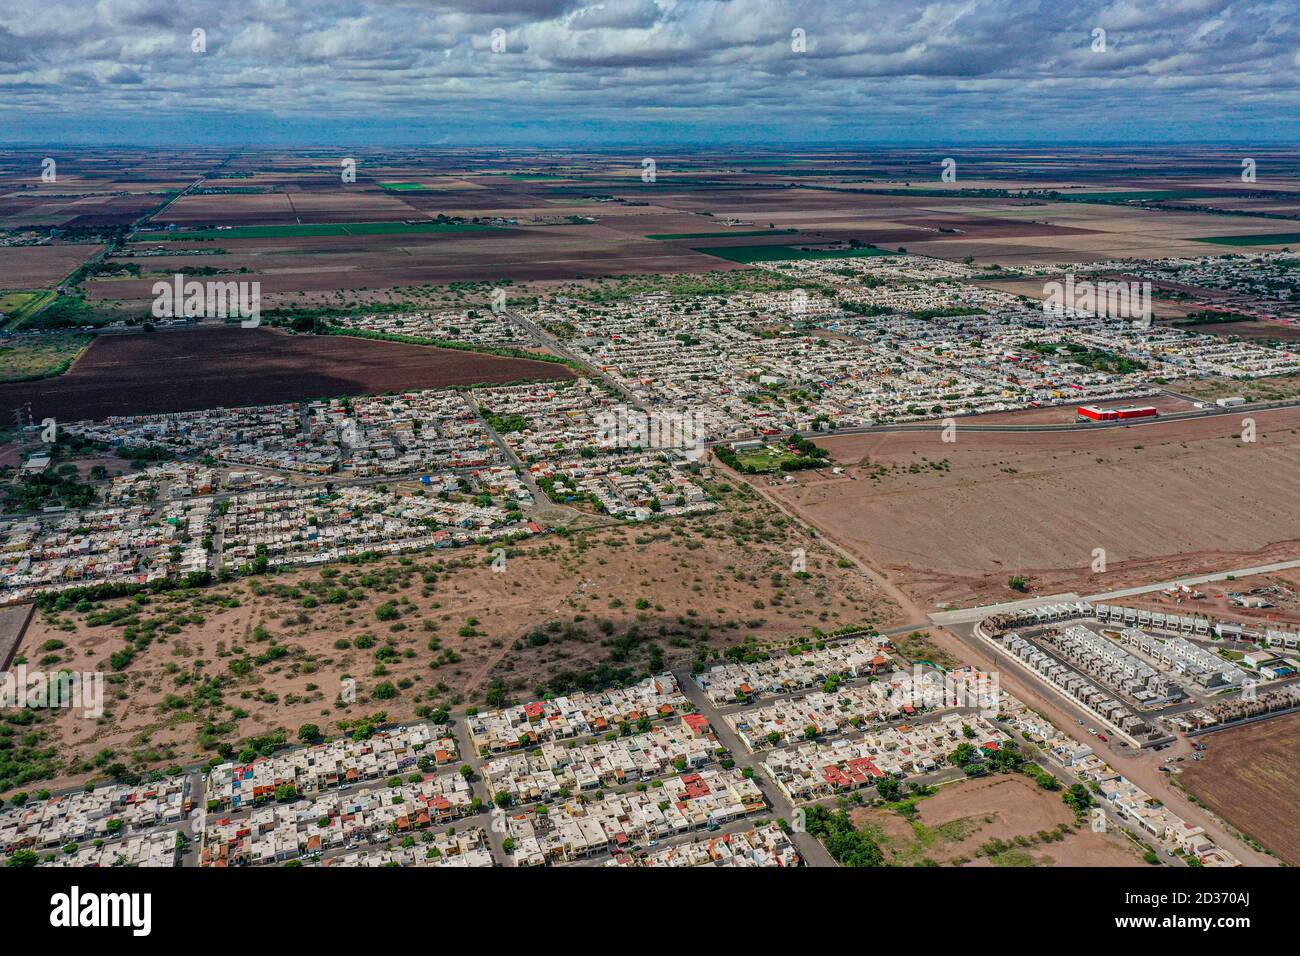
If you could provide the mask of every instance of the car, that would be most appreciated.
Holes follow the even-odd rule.
[[[1104,742],[1108,742],[1108,738],[1104,734],[1098,733],[1097,736],[1100,741]]]
[[[1095,728],[1088,728],[1088,733],[1094,736],[1097,736],[1098,732]]]
[[[652,848],[658,846],[658,841],[653,839],[648,842],[647,846]]]
[[[1172,772],[1171,768],[1165,766],[1163,766],[1157,769],[1161,772],[1167,773],[1171,774]]]
[[[1082,719],[1077,719],[1077,724],[1081,726],[1086,722]]]

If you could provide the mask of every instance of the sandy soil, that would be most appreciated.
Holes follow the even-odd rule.
[[[1292,866],[1300,864],[1300,807],[1297,803],[1295,769],[1300,762],[1300,715],[1288,715],[1201,737],[1207,745],[1203,761],[1187,762],[1180,779],[1182,786],[1243,832],[1258,840]]]
[[[562,672],[581,672],[601,663],[646,674],[657,646],[669,667],[692,662],[701,647],[719,649],[745,640],[780,641],[854,623],[895,624],[898,610],[854,570],[841,568],[827,551],[764,504],[733,501],[733,512],[656,528],[616,529],[534,540],[508,556],[506,572],[493,573],[480,549],[414,556],[406,566],[397,561],[341,568],[339,578],[324,582],[320,570],[243,580],[183,596],[155,596],[139,617],[177,623],[175,634],[160,626],[150,644],[112,681],[108,714],[98,722],[62,711],[50,725],[61,754],[79,761],[107,748],[129,765],[141,767],[189,762],[211,753],[195,745],[206,720],[229,725],[218,738],[230,742],[282,727],[293,737],[304,722],[333,730],[335,721],[383,710],[393,719],[410,719],[418,706],[481,706],[487,686],[499,679],[521,700]],[[90,626],[85,613],[70,610],[36,617],[20,650],[35,663],[45,640],[64,641],[57,665],[82,670],[106,669],[108,653],[125,647],[123,625]],[[198,674],[222,679],[222,704],[209,710],[193,698]],[[277,644],[289,653],[234,674],[231,663],[264,655]],[[343,708],[335,702],[345,675],[357,679],[357,703]],[[790,575],[790,551],[806,548],[808,579]],[[331,605],[324,596],[334,587],[360,589],[355,600]],[[376,638],[373,648],[335,647],[366,632]],[[373,692],[384,681],[398,686],[396,698],[378,699]],[[396,601],[397,620],[379,620],[377,607]],[[76,765],[59,784],[81,779],[90,768]],[[238,598],[235,608],[200,601],[221,596]],[[393,659],[381,663],[375,653],[390,643]]]
[[[793,484],[763,489],[800,517],[880,571],[927,609],[1006,600],[1016,596],[1006,585],[1012,574],[1027,576],[1032,592],[1078,591],[1085,594],[1194,573],[1282,560],[1300,553],[1300,523],[1290,502],[1300,499],[1300,410],[1256,413],[1258,442],[1246,444],[1239,441],[1240,420],[1230,416],[1104,430],[1051,433],[958,433],[955,443],[942,443],[940,433],[879,433],[831,438],[823,442],[847,474],[837,479],[802,472]],[[1097,547],[1105,550],[1106,573],[1092,573]]]
[[[1059,793],[1046,792],[1022,775],[1005,775],[988,778],[967,780],[941,787],[936,795],[919,801],[916,822],[910,823],[893,811],[866,808],[852,812],[851,818],[884,836],[881,845],[893,865],[910,865],[926,859],[945,865],[977,866],[1036,865],[1079,866],[1126,866],[1143,865],[1132,844],[1121,834],[1101,834],[1074,825],[1074,814],[1062,801]],[[996,839],[1016,846],[1014,850],[996,855],[978,851]],[[1059,841],[1043,839],[1046,835],[1060,833],[1062,827],[1072,828]]]

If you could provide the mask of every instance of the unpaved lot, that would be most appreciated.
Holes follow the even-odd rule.
[[[876,838],[891,865],[914,865],[928,862],[961,866],[1122,866],[1143,865],[1134,847],[1123,834],[1101,834],[1076,824],[1073,812],[1062,802],[1060,792],[1045,792],[1026,776],[1016,774],[959,781],[940,788],[936,795],[919,800],[917,816],[910,821],[891,809],[872,808],[853,811],[850,818]]]
[[[1179,779],[1182,786],[1239,830],[1258,841],[1292,866],[1300,865],[1300,807],[1297,803],[1296,769],[1300,762],[1300,714],[1291,714],[1204,736],[1207,749],[1201,761],[1187,763]]]
[[[799,472],[794,481],[769,487],[762,476],[753,481],[827,536],[882,572],[928,608],[996,602],[1017,596],[1007,587],[1011,575],[1023,575],[1034,594],[1074,590],[1086,594],[1185,575],[1282,560],[1300,554],[1300,519],[1292,503],[1300,498],[1300,410],[1256,412],[1257,442],[1240,441],[1241,420],[1227,416],[1094,431],[999,433],[957,432],[955,443],[943,443],[940,433],[878,433],[831,438],[822,441],[846,474]],[[1104,557],[1104,574],[1092,569]]]
[[[491,571],[488,550],[473,548],[300,573],[265,575],[188,592],[153,595],[137,606],[128,598],[36,615],[20,650],[29,664],[110,673],[109,708],[99,721],[62,711],[43,724],[61,769],[57,782],[79,781],[116,761],[136,769],[190,763],[252,736],[283,729],[292,741],[304,722],[334,733],[337,720],[385,711],[391,720],[412,719],[419,707],[483,706],[494,683],[510,698],[529,699],[546,689],[559,692],[607,679],[630,679],[747,641],[778,642],[852,624],[895,624],[896,607],[766,504],[730,499],[731,512],[670,525],[547,536],[511,549],[504,572]],[[109,655],[128,647],[127,628],[151,634],[123,669],[113,670]],[[357,703],[345,706],[338,699],[345,675],[357,680]],[[790,550],[807,550],[807,577],[792,576]]]

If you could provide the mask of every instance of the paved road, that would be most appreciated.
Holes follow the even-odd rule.
[[[683,670],[674,672],[680,688],[684,694],[708,720],[720,743],[729,750],[738,767],[752,769],[754,780],[772,808],[775,816],[791,823],[795,820],[794,807],[760,768],[760,760],[745,747],[701,689],[692,679],[689,671]],[[819,841],[808,833],[792,831],[790,835],[800,855],[808,866],[833,867],[838,865]]]

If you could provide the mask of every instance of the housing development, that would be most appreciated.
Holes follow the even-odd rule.
[[[307,913],[294,941],[347,946],[340,924],[365,923],[369,943],[443,887],[361,870],[466,868],[517,893],[544,870],[558,905],[529,892],[530,912],[603,911],[634,870],[756,868],[791,887],[823,875],[861,909],[885,891],[908,916],[959,898],[981,926],[994,918],[1094,941],[1098,927],[1232,931],[1277,920],[1300,840],[1300,154],[1295,150],[1300,31],[1273,5],[1159,3],[838,5],[729,2],[283,5],[181,10],[107,0],[50,16],[23,1],[0,14],[0,80],[23,129],[0,117],[0,871],[22,871],[51,925],[180,938],[196,882],[262,879],[267,897]],[[366,881],[324,915],[303,867],[330,869],[331,888]],[[660,907],[653,923],[693,940],[683,913],[686,901]],[[559,886],[608,875],[604,896]]]

